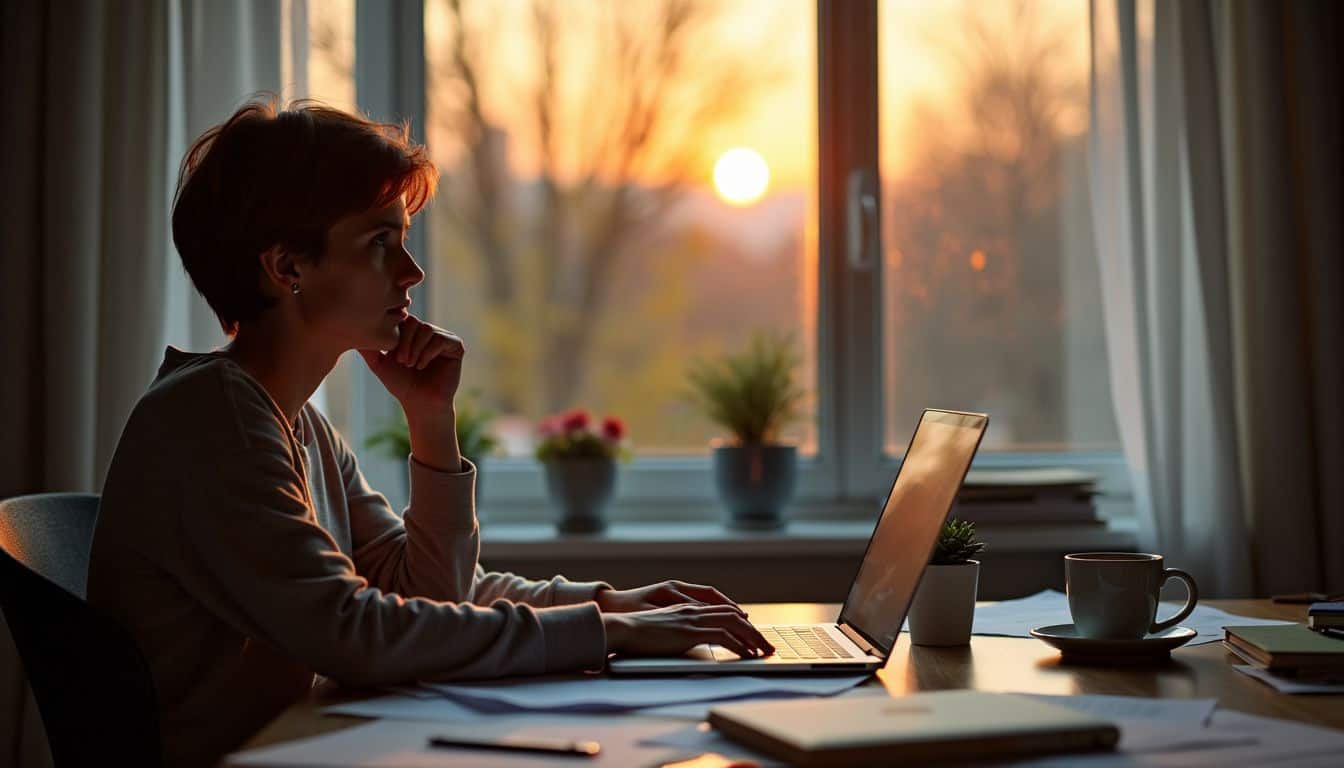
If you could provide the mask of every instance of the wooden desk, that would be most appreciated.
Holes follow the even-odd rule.
[[[918,691],[954,689],[1052,694],[1107,694],[1167,698],[1216,698],[1222,708],[1344,729],[1344,696],[1293,696],[1280,694],[1231,668],[1236,658],[1215,643],[1177,649],[1167,665],[1134,668],[1061,665],[1057,651],[1036,639],[974,636],[970,646],[957,648],[915,647],[904,634],[885,668],[868,685],[885,687],[892,696]],[[321,715],[320,708],[331,704],[379,695],[375,692],[340,690],[328,683],[315,688],[311,696],[293,706],[244,745],[251,748],[342,729],[367,721],[363,718]],[[841,607],[837,604],[758,604],[745,606],[755,623],[810,623],[834,620]],[[1278,605],[1266,600],[1205,602],[1235,614],[1305,622],[1306,606]]]

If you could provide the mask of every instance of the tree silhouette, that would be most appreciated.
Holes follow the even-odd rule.
[[[517,108],[525,110],[538,157],[536,179],[517,178],[508,166],[511,137],[487,110],[483,79],[503,75],[488,71],[479,33],[462,0],[447,0],[452,24],[451,54],[433,86],[453,95],[450,106],[436,115],[463,144],[462,164],[448,173],[444,219],[482,277],[480,335],[489,354],[486,386],[503,410],[518,413],[555,411],[572,405],[582,390],[602,324],[610,321],[611,289],[623,262],[654,248],[661,222],[686,190],[691,174],[704,165],[707,135],[742,112],[774,75],[743,50],[710,50],[697,42],[718,14],[713,4],[688,0],[602,4],[602,20],[583,43],[589,51],[575,51],[573,4],[548,0],[532,1],[528,23],[536,69]],[[590,81],[575,89],[572,71],[587,53]]]
[[[1021,0],[1009,7],[1006,24],[968,4],[958,24],[941,28],[934,47],[959,74],[957,91],[944,108],[924,103],[913,112],[916,146],[907,148],[916,161],[907,175],[887,188],[890,260],[887,330],[897,351],[888,365],[904,364],[909,370],[889,370],[888,379],[897,381],[899,403],[961,403],[969,407],[995,407],[1014,443],[1053,442],[1063,435],[1061,278],[1064,255],[1059,221],[1064,161],[1069,153],[1080,151],[1081,141],[1068,121],[1084,98],[1083,83],[1066,54],[1067,36],[1077,30],[1048,22],[1037,4]]]

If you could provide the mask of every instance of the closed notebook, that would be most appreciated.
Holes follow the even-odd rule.
[[[1334,602],[1317,602],[1310,605],[1308,625],[1313,628],[1344,628],[1344,600]]]
[[[1120,735],[1114,724],[1070,709],[1023,696],[969,691],[947,691],[914,694],[897,698],[874,696],[744,702],[711,707],[708,722],[734,741],[798,766],[921,765],[934,762],[957,763],[980,759],[1053,753],[1084,752],[1113,749]]]
[[[1312,630],[1301,624],[1261,626],[1226,626],[1225,643],[1240,656],[1257,665],[1272,670],[1334,668],[1344,668],[1344,641]]]

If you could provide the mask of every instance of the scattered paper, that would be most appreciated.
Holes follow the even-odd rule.
[[[420,721],[464,721],[481,719],[486,715],[459,703],[430,692],[429,697],[417,695],[401,695],[354,701],[325,707],[321,710],[323,714]]]
[[[1047,590],[1027,597],[976,606],[972,632],[978,635],[1030,637],[1030,629],[1037,627],[1072,623],[1066,594],[1053,590]],[[1223,640],[1223,627],[1230,625],[1250,626],[1292,624],[1286,621],[1263,619],[1235,615],[1210,606],[1197,605],[1194,612],[1179,624],[1195,630],[1198,635],[1186,645],[1196,645]],[[1159,620],[1173,614],[1180,608],[1180,604],[1163,602],[1158,612]],[[906,625],[902,631],[909,631]]]
[[[637,715],[578,716],[553,713],[477,716],[470,721],[433,723],[381,720],[329,734],[235,754],[226,763],[241,766],[401,766],[405,768],[467,762],[474,766],[574,766],[573,758],[462,750],[430,750],[425,746],[430,735],[527,736],[595,740],[602,744],[602,755],[584,765],[654,765],[706,751],[770,763],[709,729]],[[1066,767],[1153,766],[1157,768],[1224,768],[1235,765],[1290,764],[1296,766],[1333,766],[1344,751],[1344,731],[1214,709],[1210,717],[1208,700],[1169,700],[1090,695],[1086,696],[1039,696],[1043,700],[1105,717],[1117,723],[1123,736],[1117,753],[1075,754],[1030,758],[995,765]],[[414,701],[415,697],[394,697]]]
[[[1280,693],[1291,694],[1344,694],[1344,677],[1337,681],[1308,681],[1273,674],[1266,670],[1249,665],[1232,665],[1237,671],[1268,684]]]
[[[704,675],[648,679],[593,677],[530,678],[503,680],[486,683],[441,684],[428,682],[424,686],[452,700],[483,712],[578,712],[587,713],[622,712],[650,707],[766,696],[827,696],[849,689],[869,679],[870,675],[783,677],[757,677],[742,675]]]
[[[1156,719],[1169,724],[1196,725],[1201,728],[1208,724],[1217,706],[1217,699],[1167,699],[1095,694],[1066,696],[1022,693],[1017,694],[1105,719],[1116,720],[1141,719]]]
[[[788,765],[732,741],[706,723],[699,723],[659,734],[643,739],[640,744],[650,746],[676,747],[690,753],[698,753],[713,752],[730,758],[751,760],[762,766],[780,766]]]
[[[327,766],[334,768],[349,766],[392,768],[417,768],[421,766],[470,765],[474,768],[576,766],[575,757],[559,755],[552,756],[519,752],[427,747],[430,736],[485,738],[508,736],[597,741],[602,747],[598,757],[582,759],[583,766],[644,766],[682,757],[684,750],[639,743],[670,728],[666,722],[647,722],[625,717],[576,718],[551,716],[540,722],[535,718],[497,717],[468,724],[452,724],[381,720],[318,736],[236,753],[225,760],[227,766]]]
[[[1216,710],[1207,727],[1201,729],[1168,725],[1146,718],[1117,721],[1123,733],[1119,752],[1055,756],[1010,762],[1005,765],[1062,768],[1109,768],[1113,766],[1152,766],[1156,768],[1225,768],[1229,766],[1275,765],[1310,766],[1339,765],[1339,752],[1344,749],[1344,732],[1290,721],[1248,715],[1226,710]]]
[[[1170,768],[1201,766],[1263,765],[1275,762],[1297,761],[1302,758],[1332,755],[1336,761],[1344,747],[1344,732],[1290,721],[1254,716],[1227,710],[1218,710],[1204,734],[1211,736],[1241,737],[1242,743],[1170,752],[1157,757],[1153,764]]]

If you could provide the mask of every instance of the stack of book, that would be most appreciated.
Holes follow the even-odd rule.
[[[1344,600],[1317,602],[1310,605],[1309,612],[1308,626],[1315,630],[1338,630],[1344,633]]]
[[[1324,631],[1314,630],[1300,624],[1261,626],[1225,626],[1224,645],[1234,654],[1253,666],[1281,676],[1327,680],[1344,679],[1344,640]]]
[[[1042,468],[1021,470],[972,470],[967,476],[951,513],[959,519],[981,524],[1062,524],[1100,525],[1103,521],[1098,518],[1094,502],[1097,493],[1095,476],[1078,470]]]

